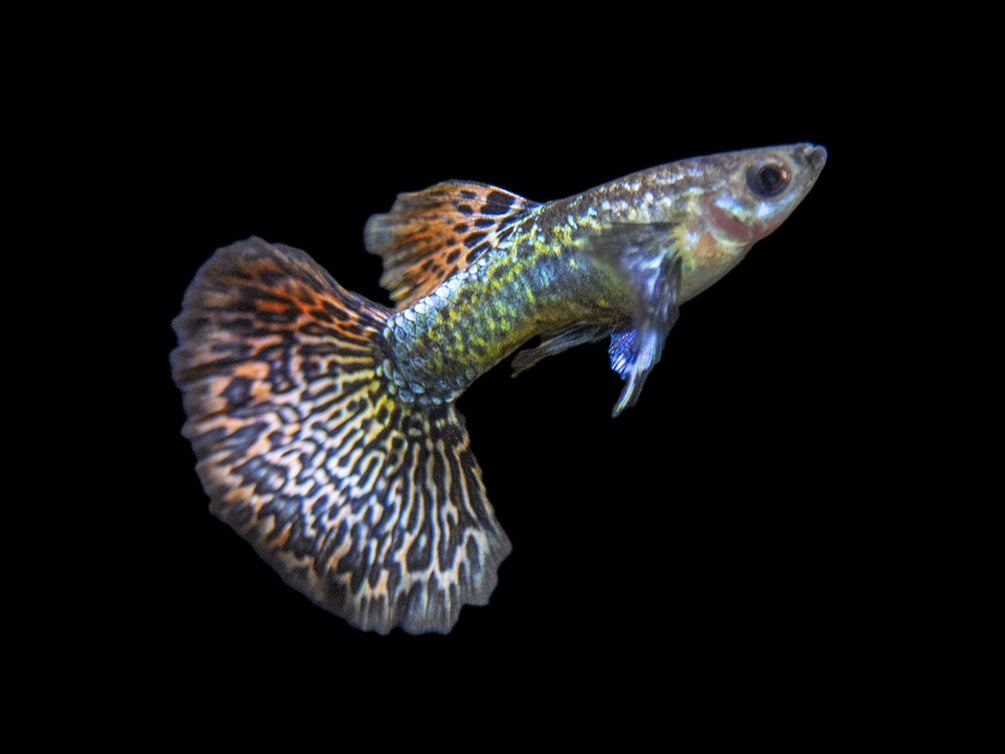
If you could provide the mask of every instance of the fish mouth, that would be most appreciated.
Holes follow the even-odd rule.
[[[795,152],[795,156],[798,161],[805,165],[813,172],[814,176],[818,175],[822,171],[827,159],[827,150],[822,146],[807,143],[797,145]]]

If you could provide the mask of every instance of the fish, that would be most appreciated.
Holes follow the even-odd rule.
[[[636,403],[683,305],[732,270],[754,244],[776,230],[814,186],[828,157],[824,147],[801,143],[695,157],[643,170],[564,199],[539,203],[485,183],[449,181],[397,197],[389,212],[371,216],[364,228],[365,249],[383,260],[381,284],[390,294],[390,307],[347,290],[303,250],[253,237],[219,249],[196,272],[173,324],[179,343],[169,356],[173,378],[183,395],[186,435],[197,457],[196,469],[214,514],[250,543],[288,584],[356,628],[386,634],[397,627],[410,634],[451,632],[464,605],[486,605],[512,546],[490,503],[457,399],[472,382],[511,355],[515,375],[574,346],[607,339],[611,367],[625,382],[613,409],[614,417]]]

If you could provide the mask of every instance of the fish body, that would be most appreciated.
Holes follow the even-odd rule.
[[[389,213],[371,217],[365,229],[366,248],[383,258],[383,282],[397,306],[393,310],[347,291],[302,251],[253,239],[218,250],[194,278],[175,324],[180,346],[171,354],[174,378],[185,394],[186,426],[213,511],[252,543],[289,583],[357,627],[385,633],[397,625],[412,633],[451,630],[463,604],[486,604],[510,545],[489,503],[456,400],[470,383],[538,335],[542,343],[515,355],[516,372],[575,345],[609,338],[611,366],[626,381],[614,414],[635,403],[683,303],[714,283],[787,217],[813,186],[827,157],[822,147],[798,144],[689,159],[635,173],[566,199],[540,204],[487,184],[448,182],[399,197]]]

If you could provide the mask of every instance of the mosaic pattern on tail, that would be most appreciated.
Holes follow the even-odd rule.
[[[451,404],[418,411],[392,400],[379,366],[386,357],[380,333],[389,311],[343,289],[302,251],[253,239],[220,250],[200,269],[174,325],[181,345],[171,354],[175,379],[185,392],[186,430],[199,460],[197,468],[215,514],[237,530],[292,585],[355,626],[384,633],[399,624],[408,632],[450,631],[463,604],[485,604],[496,584],[498,566],[510,551],[510,543],[496,521],[461,416]]]

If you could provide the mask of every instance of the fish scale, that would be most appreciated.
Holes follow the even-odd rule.
[[[398,626],[409,633],[450,632],[464,604],[486,605],[511,546],[489,500],[456,399],[470,383],[537,335],[542,342],[515,354],[516,373],[576,345],[608,338],[611,368],[626,382],[612,412],[616,415],[636,402],[684,303],[723,276],[760,240],[777,228],[813,187],[827,158],[822,146],[795,144],[693,158],[645,170],[566,199],[540,204],[487,184],[450,182],[399,196],[390,212],[369,218],[365,231],[366,248],[384,261],[382,283],[397,306],[393,310],[345,290],[305,252],[254,238],[218,250],[196,274],[173,325],[180,343],[170,356],[174,379],[184,393],[185,429],[199,461],[196,468],[215,514],[251,543],[290,585],[358,628],[386,633]]]

